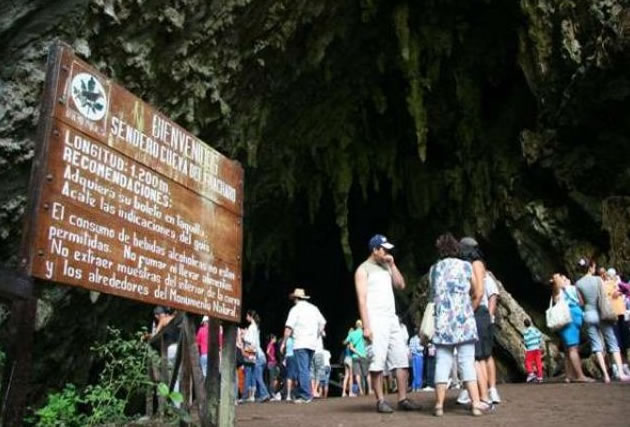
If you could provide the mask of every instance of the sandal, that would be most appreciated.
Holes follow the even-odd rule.
[[[444,415],[443,408],[444,407],[437,407],[437,405],[434,409],[434,416],[438,417],[442,417]]]
[[[472,415],[475,416],[482,416],[482,415],[491,413],[495,411],[495,407],[494,406],[491,402],[481,401],[478,404],[474,405],[472,405],[471,410]]]

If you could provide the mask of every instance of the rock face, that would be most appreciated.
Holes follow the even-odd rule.
[[[498,302],[496,318],[495,341],[498,348],[495,352],[499,365],[504,368],[504,373],[508,375],[507,379],[514,379],[514,366],[510,365],[514,363],[522,377],[515,379],[523,379],[526,373],[524,368],[525,352],[522,333],[525,329],[523,322],[526,318],[541,330],[545,330],[544,323],[540,318],[536,319],[529,316],[506,289],[501,282],[497,280],[500,293]],[[563,365],[563,356],[551,336],[543,333],[544,347],[545,352],[544,361],[546,375],[554,375]]]
[[[16,265],[47,47],[52,40],[61,39],[96,66],[221,151],[243,163],[246,170],[245,300],[267,310],[270,325],[281,328],[279,301],[296,282],[306,282],[324,310],[334,314],[339,300],[354,303],[350,283],[352,270],[363,258],[365,243],[374,232],[383,232],[398,244],[397,260],[410,283],[416,283],[432,262],[433,239],[444,230],[477,236],[493,269],[517,301],[534,316],[544,311],[548,293],[543,284],[553,271],[571,269],[577,256],[593,256],[627,274],[630,264],[628,231],[630,172],[630,123],[625,115],[630,106],[630,9],[625,1],[555,2],[548,0],[446,2],[285,0],[166,0],[31,0],[0,3],[0,176],[0,253],[7,268]],[[46,288],[42,296],[47,307],[41,331],[68,322],[58,307],[84,307],[86,342],[98,335],[98,326],[110,321],[112,310],[130,310],[131,305],[104,298],[89,306],[84,292]],[[505,347],[513,354],[518,326],[510,326]],[[329,315],[341,324],[355,316],[353,304],[348,313]],[[150,309],[141,306],[132,317],[142,324]],[[56,373],[60,383],[74,375],[67,366]],[[518,310],[502,305],[508,319],[518,322]],[[52,346],[57,339],[44,335],[35,341]],[[410,295],[405,295],[401,305],[411,304]]]

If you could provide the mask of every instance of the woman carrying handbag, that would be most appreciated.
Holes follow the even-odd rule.
[[[580,382],[593,382],[594,380],[584,375],[582,368],[582,362],[578,352],[578,348],[580,343],[580,331],[583,321],[583,315],[581,307],[581,299],[574,286],[571,285],[569,279],[565,276],[557,273],[552,276],[550,281],[552,288],[552,300],[554,304],[564,301],[568,304],[571,317],[571,321],[558,331],[565,348],[565,368],[567,381]]]
[[[599,367],[602,371],[604,382],[609,383],[610,379],[607,369],[603,354],[604,346],[600,335],[603,335],[607,350],[612,355],[612,359],[617,367],[620,381],[630,381],[630,377],[623,374],[623,369],[621,359],[619,346],[611,322],[604,320],[609,314],[607,313],[610,309],[603,290],[603,284],[601,278],[595,275],[596,265],[594,261],[588,261],[582,258],[578,261],[578,266],[585,275],[576,282],[576,286],[585,303],[584,318],[591,347],[591,351],[595,353]]]

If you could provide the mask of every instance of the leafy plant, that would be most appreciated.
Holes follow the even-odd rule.
[[[183,395],[176,391],[170,391],[168,386],[163,383],[159,383],[157,389],[159,395],[165,398],[168,404],[166,408],[168,418],[169,417],[177,417],[181,421],[188,423],[192,423],[192,419],[189,413],[179,407],[183,401]]]
[[[128,403],[134,394],[144,393],[155,384],[147,375],[149,365],[158,357],[141,338],[145,331],[138,332],[135,337],[125,338],[120,330],[108,327],[107,339],[90,349],[102,359],[104,366],[97,384],[87,386],[80,393],[73,384],[67,384],[62,392],[49,395],[46,405],[35,412],[34,424],[38,427],[63,426],[71,427],[78,426],[89,426],[114,422],[123,422],[129,418],[126,412]],[[173,394],[172,399],[178,399]]]
[[[81,397],[73,384],[66,384],[65,388],[60,392],[50,394],[45,406],[35,412],[35,420],[29,420],[36,422],[37,427],[68,427],[83,426],[84,416],[79,413],[78,406],[82,401]]]

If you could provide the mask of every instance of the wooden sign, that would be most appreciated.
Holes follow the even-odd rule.
[[[162,114],[76,57],[68,45],[56,44],[51,48],[36,152],[31,179],[31,189],[23,249],[23,267],[28,274],[41,279],[76,286],[159,305],[164,305],[234,321],[240,321],[243,194],[243,171],[239,163],[226,158]]]

